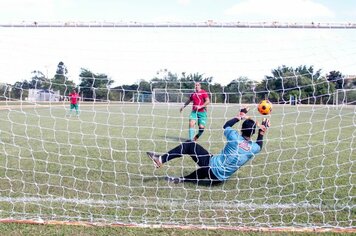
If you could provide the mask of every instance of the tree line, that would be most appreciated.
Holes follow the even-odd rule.
[[[321,75],[321,70],[317,70],[312,66],[301,65],[296,68],[290,67],[283,65],[271,71],[271,75],[266,76],[260,81],[255,81],[245,77],[238,77],[225,86],[223,86],[215,81],[213,77],[207,77],[200,73],[188,74],[184,72],[178,75],[167,70],[162,70],[153,78],[147,80],[143,79],[137,83],[128,85],[112,86],[115,81],[105,74],[99,73],[95,73],[82,67],[79,76],[79,84],[76,84],[67,77],[68,70],[63,62],[59,62],[57,68],[56,72],[53,78],[48,78],[40,71],[32,71],[30,80],[18,81],[11,85],[0,86],[0,100],[9,99],[24,100],[28,95],[28,89],[39,89],[57,91],[64,97],[68,96],[72,89],[76,88],[85,101],[135,101],[150,102],[152,98],[152,92],[156,89],[164,89],[168,91],[175,90],[194,89],[194,82],[200,82],[203,89],[207,90],[213,96],[212,101],[218,103],[253,103],[262,99],[268,99],[274,103],[285,103],[289,102],[291,97],[298,103],[317,103],[326,104],[331,103],[336,89],[356,89],[356,78],[346,78],[340,71],[331,71],[326,75]],[[356,101],[356,94],[354,92],[349,94],[349,100]]]

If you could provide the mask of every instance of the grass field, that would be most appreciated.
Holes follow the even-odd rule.
[[[356,152],[355,106],[336,108],[322,106],[275,106],[271,118],[272,125],[267,134],[262,152],[253,160],[243,167],[224,184],[212,187],[204,185],[166,183],[164,176],[178,176],[189,173],[196,168],[190,157],[176,159],[159,169],[155,170],[145,151],[165,152],[187,138],[189,109],[181,116],[178,105],[124,104],[82,105],[80,117],[65,115],[68,111],[67,105],[51,106],[4,106],[0,114],[0,218],[54,220],[153,225],[171,225],[225,227],[269,227],[356,228],[355,156]],[[209,118],[207,128],[199,143],[212,153],[218,153],[224,145],[222,125],[237,113],[238,105],[212,105],[209,109]],[[253,110],[250,115],[259,120],[263,118]]]

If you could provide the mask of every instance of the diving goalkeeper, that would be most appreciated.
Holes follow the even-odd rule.
[[[165,163],[175,158],[181,157],[185,154],[190,155],[193,160],[200,167],[190,174],[182,177],[167,177],[166,179],[170,182],[178,183],[183,182],[191,182],[196,183],[209,181],[212,184],[221,183],[229,178],[241,167],[254,157],[261,151],[263,144],[263,137],[267,129],[270,125],[270,121],[267,119],[263,119],[261,126],[247,116],[248,107],[243,107],[237,116],[227,121],[224,125],[224,134],[227,140],[227,143],[220,153],[215,155],[210,154],[208,151],[198,144],[189,140],[186,141],[164,154],[160,155],[153,152],[147,152],[148,157],[152,160],[156,168],[160,167]],[[241,134],[231,127],[241,120],[245,120],[242,125]],[[252,141],[251,138],[254,134],[257,126],[259,126],[258,135],[256,142]]]

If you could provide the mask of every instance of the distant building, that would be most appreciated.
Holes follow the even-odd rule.
[[[345,77],[345,87],[348,88],[352,88],[352,89],[356,88],[356,75],[349,75]]]
[[[60,101],[60,97],[59,90],[58,91],[54,91],[46,89],[29,89],[28,97],[28,101],[34,102],[37,101],[51,101],[55,102]]]

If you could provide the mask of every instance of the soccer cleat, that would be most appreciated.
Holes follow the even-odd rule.
[[[161,161],[159,159],[160,156],[159,155],[154,153],[155,152],[147,152],[148,157],[152,160],[154,165],[156,168],[160,168],[162,165]]]
[[[165,176],[165,180],[172,183],[177,184],[182,182],[184,181],[180,178],[171,177],[167,176],[166,178]]]
[[[193,141],[197,141],[199,137],[198,135],[195,135],[193,139]]]

